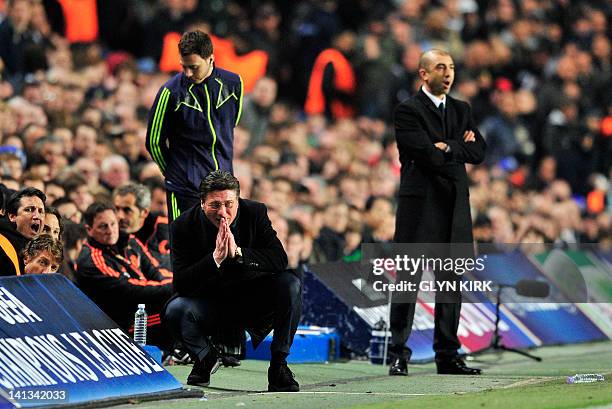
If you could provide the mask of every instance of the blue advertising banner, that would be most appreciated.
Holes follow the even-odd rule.
[[[499,283],[514,284],[520,280],[524,279],[550,282],[550,295],[544,302],[536,302],[532,299],[518,296],[511,291],[506,292],[503,298],[505,312],[513,315],[534,335],[545,345],[565,344],[595,341],[609,339],[606,335],[570,301],[561,290],[546,279],[539,267],[521,251],[515,251],[504,254],[489,254],[486,264],[486,278]],[[532,345],[523,345],[519,342],[513,342],[509,345],[520,347]],[[475,277],[480,273],[474,272]]]
[[[600,319],[609,309],[609,304],[577,304],[569,299],[557,281],[547,278],[549,265],[541,266],[537,259],[519,251],[487,254],[484,272],[467,274],[472,279],[489,280],[495,289],[497,284],[515,285],[523,279],[550,283],[550,295],[544,299],[521,297],[511,288],[504,289],[501,299],[499,332],[505,346],[517,348],[529,348],[538,346],[608,340],[605,319],[594,320],[595,312]],[[387,292],[375,291],[365,282],[360,263],[326,263],[307,266],[304,276],[303,324],[328,326],[336,328],[342,338],[342,343],[351,353],[367,356],[373,343],[378,348],[384,337],[377,335],[389,321],[389,298]],[[495,292],[486,293],[474,291],[467,294],[463,300],[458,334],[465,353],[476,352],[489,346],[495,329]],[[418,297],[412,332],[407,344],[413,350],[412,361],[427,361],[433,359],[434,303],[420,295]],[[585,315],[586,306],[592,309],[597,306],[600,310]],[[433,276],[428,271],[422,280],[433,280]],[[564,278],[572,271],[565,271]],[[565,263],[561,270],[567,270]],[[606,292],[607,286],[599,292]],[[576,273],[581,274],[575,266]]]
[[[55,274],[0,278],[0,408],[83,403],[97,400],[181,390],[182,385],[135,343],[89,299],[63,276]]]

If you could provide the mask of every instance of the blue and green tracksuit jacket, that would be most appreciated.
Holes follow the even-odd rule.
[[[150,111],[146,139],[146,148],[163,173],[168,192],[189,196],[199,197],[199,186],[201,181],[209,172],[220,169],[232,172],[234,128],[240,119],[243,95],[243,87],[240,75],[215,67],[209,77],[200,84],[191,83],[182,72],[177,74],[162,86]]]

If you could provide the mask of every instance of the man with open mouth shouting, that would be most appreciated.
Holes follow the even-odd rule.
[[[23,250],[28,242],[43,231],[44,225],[45,205],[46,197],[44,193],[37,188],[27,187],[15,193],[9,198],[6,207],[6,217],[0,220],[0,275],[21,275],[24,270],[24,263],[22,255]]]

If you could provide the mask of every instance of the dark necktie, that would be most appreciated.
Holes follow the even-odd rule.
[[[441,115],[442,121],[442,126],[444,137],[446,136],[446,131],[445,112],[445,108],[444,103],[440,103],[438,107],[438,109]]]

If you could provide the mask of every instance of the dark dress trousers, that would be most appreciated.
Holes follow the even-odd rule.
[[[469,202],[468,179],[464,163],[477,164],[483,162],[486,145],[483,138],[476,128],[468,104],[447,95],[445,111],[440,110],[423,91],[417,93],[397,106],[394,119],[397,144],[401,163],[401,176],[394,242],[399,243],[472,243],[472,227]],[[460,294],[453,302],[436,302],[435,311],[434,350],[438,359],[455,355],[460,346],[457,334],[461,309]],[[411,332],[415,308],[415,302],[394,302],[391,308],[392,353],[409,358],[412,352],[404,346]],[[463,135],[467,129],[475,132],[475,142],[463,142]],[[438,141],[449,144],[450,152],[446,153],[434,146]]]
[[[209,337],[222,329],[246,329],[250,334],[255,348],[272,329],[274,329],[271,351],[288,354],[301,316],[301,280],[295,273],[287,269],[287,256],[270,222],[265,204],[239,198],[238,215],[230,227],[237,244],[242,249],[242,259],[225,259],[218,268],[213,258],[218,229],[206,217],[199,204],[180,215],[171,225],[173,239],[171,255],[174,272],[174,283],[175,295],[166,308],[164,321],[174,335],[185,347],[192,356],[202,360],[211,348]]]

